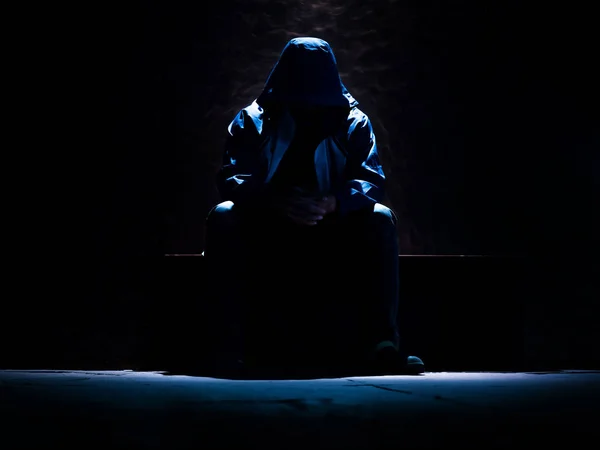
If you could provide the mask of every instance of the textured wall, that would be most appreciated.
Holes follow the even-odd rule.
[[[311,34],[328,40],[334,48],[345,84],[373,120],[388,180],[388,202],[399,214],[402,253],[521,254],[582,248],[590,217],[577,203],[589,205],[592,189],[585,155],[593,150],[590,88],[593,78],[586,45],[586,28],[577,9],[540,9],[517,2],[458,2],[390,0],[350,1],[333,0],[309,1],[222,0],[207,6],[199,2],[142,2],[136,7],[99,9],[87,18],[95,21],[88,40],[74,41],[91,61],[88,70],[67,87],[75,94],[74,84],[81,86],[83,113],[76,118],[93,134],[96,153],[92,168],[102,167],[104,174],[86,180],[91,196],[91,245],[112,247],[132,253],[196,253],[202,251],[204,217],[219,199],[212,180],[219,164],[226,128],[235,113],[259,94],[268,73],[289,37]],[[80,61],[74,56],[70,64],[79,67]]]

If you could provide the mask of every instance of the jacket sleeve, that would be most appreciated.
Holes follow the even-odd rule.
[[[343,216],[353,211],[367,207],[371,207],[376,203],[381,203],[384,197],[384,190],[385,176],[380,161],[374,132],[368,116],[363,115],[353,121],[348,132],[347,157],[343,183],[336,193],[338,204],[337,213]]]
[[[241,110],[229,125],[226,139],[221,168],[217,174],[216,181],[217,187],[223,201],[229,200],[241,206],[250,202],[260,194],[264,188],[265,169],[261,162],[261,137],[252,119],[245,110]]]

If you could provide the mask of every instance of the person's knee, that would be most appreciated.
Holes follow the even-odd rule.
[[[383,231],[387,230],[391,231],[396,229],[398,221],[397,217],[393,210],[386,206],[380,203],[376,203],[370,216],[371,222],[377,229]]]
[[[218,204],[211,209],[208,214],[206,220],[207,227],[212,228],[216,227],[219,228],[229,228],[235,226],[238,220],[233,201],[225,201]]]

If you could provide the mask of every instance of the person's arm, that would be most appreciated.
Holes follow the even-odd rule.
[[[264,182],[265,174],[265,167],[261,162],[262,139],[252,119],[246,110],[241,110],[229,125],[221,167],[216,177],[217,187],[223,201],[230,200],[241,206],[252,204],[264,194],[265,187]]]
[[[374,132],[368,116],[361,114],[351,124],[348,134],[347,160],[345,170],[344,183],[335,193],[337,201],[336,212],[343,216],[353,211],[367,207],[371,207],[376,203],[383,201],[385,177],[380,161]]]

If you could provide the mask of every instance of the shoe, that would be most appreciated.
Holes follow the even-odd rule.
[[[419,357],[413,356],[408,356],[406,359],[406,368],[407,374],[421,374],[425,372],[425,366],[423,361]]]
[[[415,356],[408,356],[404,355],[395,348],[391,346],[389,346],[376,351],[373,358],[372,368],[376,375],[417,375],[425,372],[425,366],[422,360]]]

